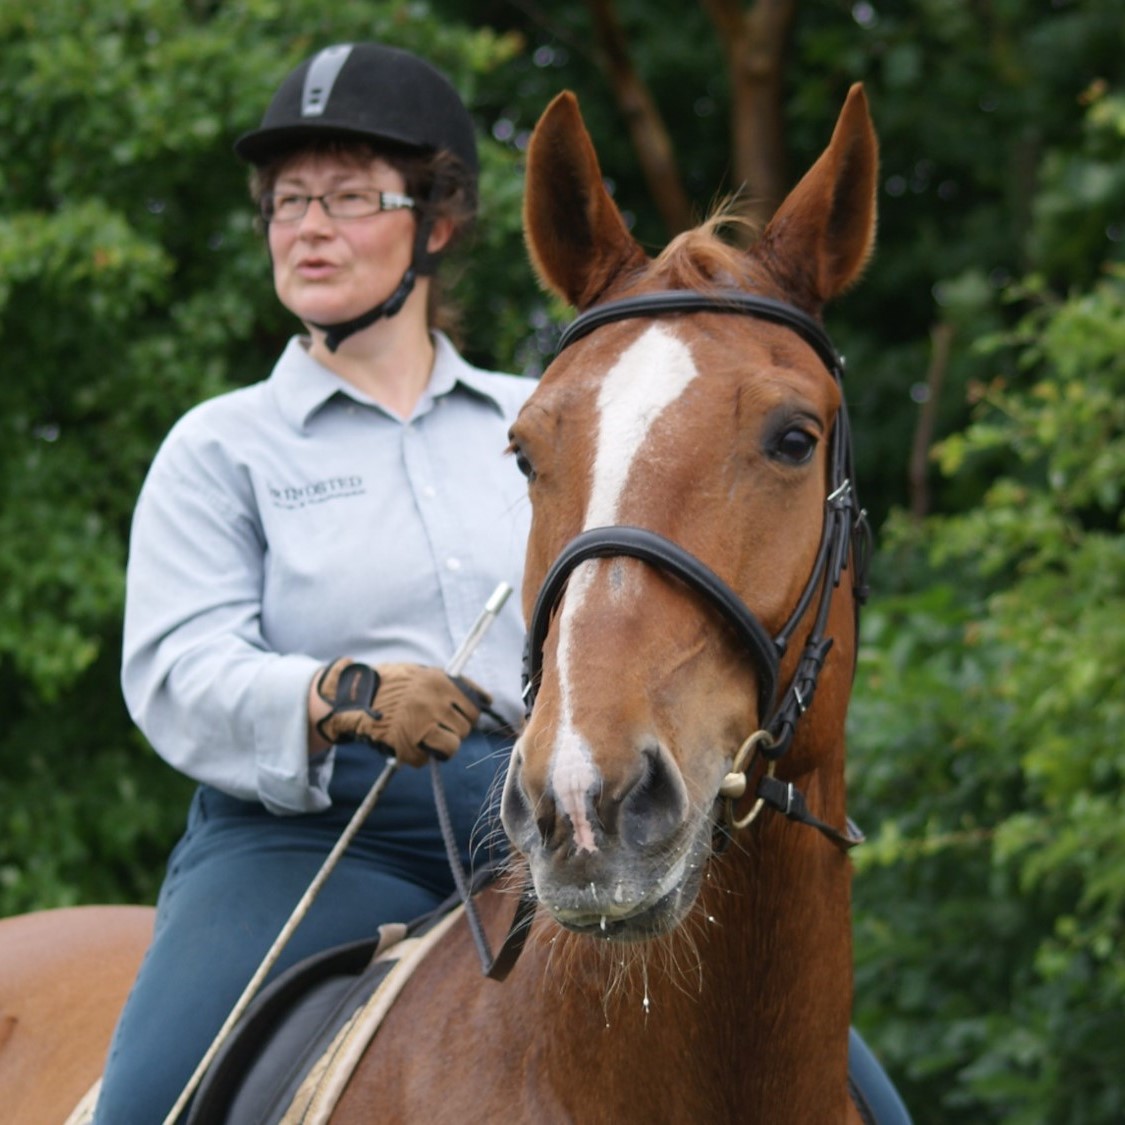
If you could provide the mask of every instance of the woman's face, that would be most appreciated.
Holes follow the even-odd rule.
[[[346,321],[364,313],[390,296],[411,264],[416,227],[415,214],[408,209],[385,211],[357,219],[339,219],[328,216],[319,201],[311,201],[303,218],[290,222],[269,222],[268,235],[277,295],[285,307],[307,323],[331,324]],[[273,191],[316,195],[348,189],[405,192],[405,182],[400,172],[380,158],[354,160],[321,154],[296,155],[280,172]]]

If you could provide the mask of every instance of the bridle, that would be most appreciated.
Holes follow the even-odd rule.
[[[869,549],[869,527],[855,495],[852,447],[846,407],[842,397],[829,445],[829,478],[822,535],[811,573],[786,623],[772,636],[738,594],[703,562],[670,539],[644,528],[618,525],[590,528],[567,543],[543,580],[530,620],[524,656],[524,700],[529,715],[541,680],[543,648],[549,627],[573,569],[589,559],[627,556],[636,558],[674,577],[711,603],[751,655],[758,674],[759,715],[764,717],[761,730],[752,735],[735,756],[734,766],[718,795],[725,799],[726,831],[746,825],[765,803],[794,820],[813,826],[842,848],[851,848],[863,838],[850,822],[841,831],[811,815],[799,790],[774,776],[775,763],[790,748],[797,723],[812,703],[820,673],[834,640],[826,634],[832,596],[851,557],[854,568],[852,586],[856,616],[867,595],[866,572]],[[737,289],[708,293],[686,290],[650,292],[609,302],[581,313],[562,333],[556,355],[600,327],[626,319],[703,312],[750,316],[788,327],[812,347],[842,390],[844,361],[819,323],[794,305]],[[776,699],[781,660],[819,590],[819,603],[795,673],[779,703]],[[761,755],[768,765],[756,788],[757,801],[749,817],[735,820],[733,804],[746,788],[747,750]]]
[[[866,598],[866,569],[869,552],[869,528],[855,497],[850,432],[843,394],[829,446],[829,484],[822,536],[810,576],[787,622],[772,636],[736,592],[699,559],[669,539],[647,529],[620,525],[589,528],[566,545],[545,576],[532,612],[523,657],[524,701],[529,716],[541,680],[543,644],[572,571],[582,562],[596,558],[631,556],[670,574],[712,604],[749,651],[758,670],[759,714],[769,718],[740,747],[717,797],[723,801],[724,817],[716,827],[719,848],[726,845],[735,829],[747,826],[765,804],[791,819],[815,828],[845,851],[864,839],[849,819],[842,831],[812,815],[799,789],[774,777],[776,762],[790,747],[796,724],[811,704],[822,666],[833,642],[826,634],[831,599],[851,556],[854,568],[852,586],[857,624],[860,606]],[[842,390],[844,361],[819,323],[795,306],[743,291],[703,292],[676,290],[655,292],[609,302],[583,312],[562,332],[556,354],[603,325],[626,319],[696,312],[736,313],[778,323],[796,332],[814,349]],[[506,939],[493,957],[462,874],[458,884],[485,976],[502,981],[520,955],[538,903],[529,885],[521,894]],[[774,706],[781,660],[795,631],[820,589],[820,602],[795,674],[778,705]],[[747,787],[746,775],[756,753],[769,763],[756,788],[756,802],[748,815],[736,820],[733,805]],[[444,830],[455,878],[460,870],[451,829]],[[441,812],[445,799],[436,785],[435,794]]]

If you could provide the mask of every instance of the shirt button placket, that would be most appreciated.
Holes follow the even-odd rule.
[[[404,460],[411,489],[420,512],[432,553],[433,562],[439,577],[440,594],[448,627],[454,644],[459,643],[460,635],[469,627],[459,620],[464,616],[461,608],[463,559],[454,537],[459,524],[456,515],[447,509],[449,489],[439,490],[436,484],[430,457],[423,435],[416,420],[406,426],[404,432]]]

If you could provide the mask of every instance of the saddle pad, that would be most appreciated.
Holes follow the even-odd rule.
[[[390,1008],[417,966],[464,912],[464,907],[459,907],[422,936],[404,939],[394,950],[395,958],[389,971],[367,1003],[342,1027],[327,1049],[308,1072],[279,1125],[325,1125],[359,1062]]]

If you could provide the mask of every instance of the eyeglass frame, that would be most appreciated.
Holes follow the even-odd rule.
[[[336,220],[345,220],[367,218],[380,213],[415,208],[417,203],[414,197],[399,192],[370,189],[340,189],[317,195],[295,192],[268,192],[259,199],[259,210],[265,222],[293,223],[301,221],[307,214],[310,204],[314,201],[319,203],[326,216]],[[329,201],[333,196],[371,194],[378,198],[378,208],[360,215],[341,216],[333,214]],[[304,205],[300,214],[284,219],[277,218],[274,203],[275,197],[279,194],[292,199],[304,199]]]

